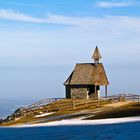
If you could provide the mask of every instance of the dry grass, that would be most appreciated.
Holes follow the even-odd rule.
[[[88,119],[94,119],[109,118],[129,116],[135,116],[140,115],[140,103],[133,102],[129,102],[125,101],[123,102],[113,103],[116,101],[110,100],[99,100],[99,101],[91,99],[89,100],[77,100],[66,99],[62,100],[54,102],[42,107],[35,110],[32,110],[28,111],[28,115],[24,116],[21,116],[21,119],[17,120],[9,121],[2,124],[1,126],[7,126],[20,124],[33,123],[38,123],[43,121],[41,120],[46,120],[46,122],[52,121],[65,119],[72,118],[80,117],[85,115],[87,116],[92,114],[96,115],[95,116],[87,118]],[[47,112],[54,112],[54,113],[47,116],[36,118],[35,116],[42,113],[46,113]],[[100,110],[98,113],[97,110]]]
[[[95,115],[95,116],[87,118],[90,119],[99,119],[112,118],[127,117],[136,116],[140,116],[140,102],[128,102],[125,104],[126,103],[122,104],[117,104],[116,106],[112,105],[114,106],[108,106],[111,107],[106,110],[101,112],[100,112],[96,114]]]

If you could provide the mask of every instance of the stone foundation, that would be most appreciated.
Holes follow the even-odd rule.
[[[76,99],[87,99],[88,98],[87,89],[88,88],[71,88],[71,98]]]

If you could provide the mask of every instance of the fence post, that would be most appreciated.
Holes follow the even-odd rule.
[[[99,98],[97,98],[97,106],[99,106]]]
[[[74,99],[73,101],[72,99],[72,108],[75,109]]]
[[[85,99],[85,105],[87,108],[87,99]]]

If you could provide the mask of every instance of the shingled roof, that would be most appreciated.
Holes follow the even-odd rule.
[[[108,85],[109,83],[104,69],[103,64],[100,63],[96,65],[93,63],[83,63],[81,64],[76,64],[76,65],[74,70],[69,77],[65,82],[64,85],[94,85],[92,84],[97,85]]]

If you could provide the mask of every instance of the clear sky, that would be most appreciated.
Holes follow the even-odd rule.
[[[0,92],[1,98],[32,98],[63,97],[64,95],[64,88],[62,84],[67,78],[71,71],[73,70],[75,63],[88,62],[92,62],[91,56],[96,45],[98,46],[102,56],[102,62],[103,62],[110,82],[109,91],[110,94],[119,93],[133,93],[140,94],[140,84],[139,86],[140,76],[139,74],[140,68],[140,1],[136,0],[67,0],[0,0],[0,86]]]

